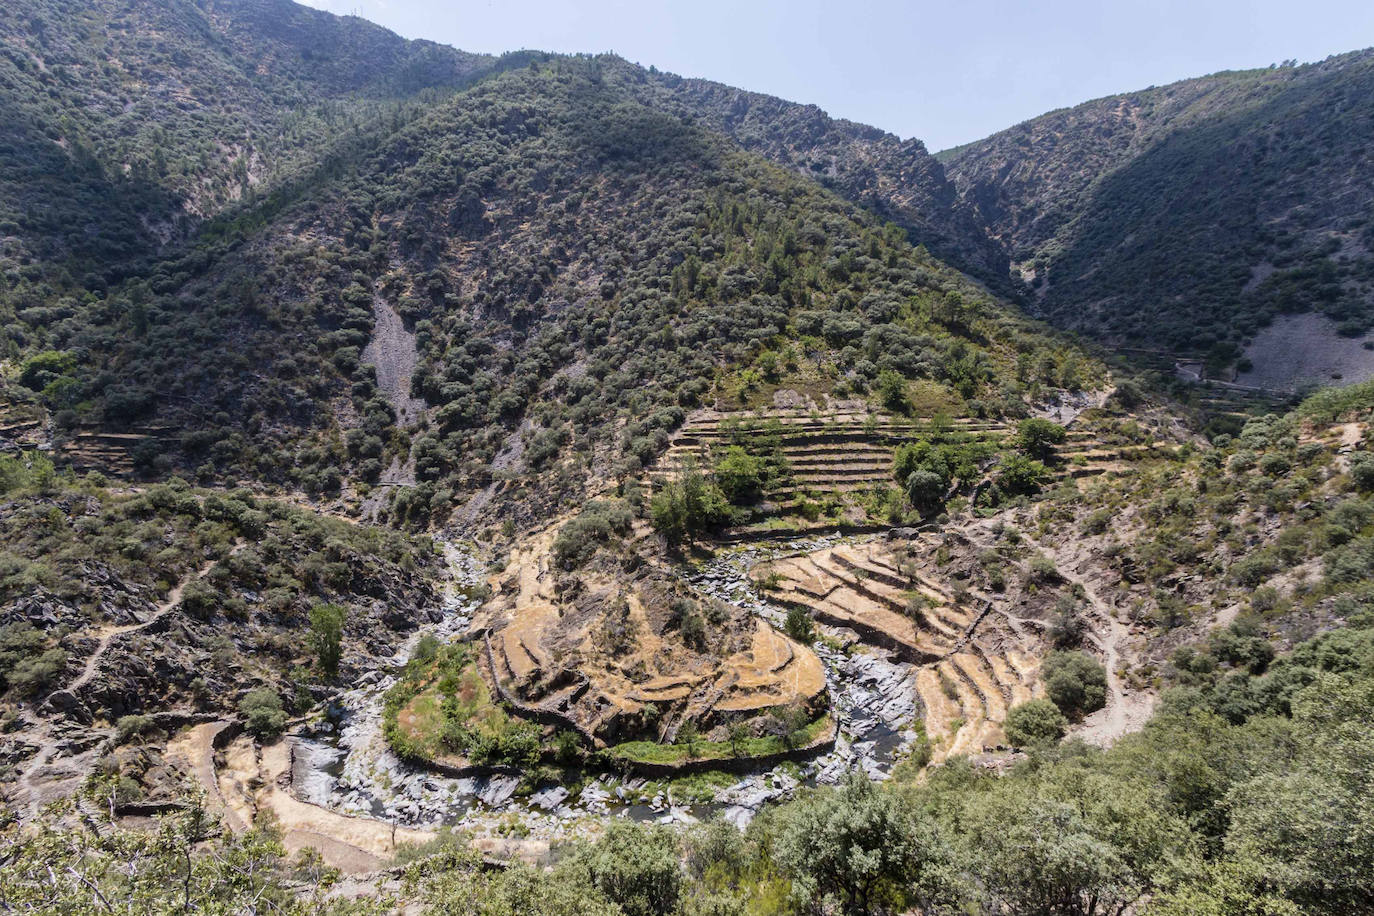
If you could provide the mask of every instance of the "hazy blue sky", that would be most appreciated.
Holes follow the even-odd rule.
[[[471,51],[494,52],[524,48],[558,51],[613,51],[635,62],[819,105],[833,115],[872,124],[906,137],[920,137],[934,151],[981,137],[1051,109],[1105,95],[1226,69],[1258,67],[1292,58],[1305,62],[1374,44],[1374,2],[1367,0],[1155,0],[1131,3],[1097,0],[902,2],[898,0],[677,0],[308,0],[310,5],[340,13],[356,13],[409,37],[431,39]]]

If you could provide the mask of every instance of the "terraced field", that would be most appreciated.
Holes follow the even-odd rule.
[[[754,568],[753,575],[760,588],[777,604],[804,609],[819,622],[853,631],[864,642],[881,647],[917,667],[916,686],[923,709],[927,734],[937,742],[936,759],[1002,744],[1005,740],[1000,727],[1009,707],[1036,696],[1039,647],[1032,638],[1000,626],[991,597],[966,588],[958,591],[895,554],[890,542],[875,540],[778,558]],[[935,546],[918,540],[909,548],[916,553]]]
[[[140,448],[156,455],[179,430],[171,427],[141,425],[119,432],[80,427],[69,430],[53,430],[44,413],[36,408],[13,406],[7,409],[0,409],[0,449],[36,450],[50,452],[56,464],[79,472],[97,471],[108,476],[132,476],[136,469],[135,457]]]
[[[740,608],[720,607],[704,643],[688,645],[672,615],[675,579],[646,577],[629,586],[588,577],[576,596],[557,595],[546,535],[513,554],[507,573],[496,580],[497,596],[480,628],[485,629],[489,669],[499,693],[528,715],[546,723],[575,729],[600,746],[653,727],[661,739],[672,741],[681,723],[691,720],[704,729],[795,705],[817,710],[825,703],[824,670],[816,654]]]
[[[650,486],[681,473],[686,466],[711,467],[714,451],[732,445],[743,445],[748,451],[776,450],[782,460],[786,475],[765,493],[760,515],[790,518],[794,530],[801,532],[843,524],[861,525],[871,521],[855,498],[869,490],[891,486],[893,458],[897,446],[918,436],[937,438],[948,436],[1000,439],[1009,434],[1010,428],[999,422],[966,419],[941,421],[908,419],[871,410],[861,402],[840,403],[834,410],[822,412],[799,408],[772,408],[743,411],[701,410],[693,413],[675,435],[668,450],[649,472]],[[736,535],[771,533],[762,525],[740,529]],[[832,510],[819,518],[809,504],[825,504]]]

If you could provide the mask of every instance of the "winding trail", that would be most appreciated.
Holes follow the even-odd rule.
[[[25,715],[31,727],[29,734],[38,742],[39,751],[20,772],[15,784],[26,801],[30,818],[37,817],[47,797],[72,791],[90,769],[90,759],[104,743],[100,743],[69,756],[62,766],[62,772],[54,772],[52,760],[62,746],[51,722],[30,713]],[[172,588],[147,619],[137,623],[103,628],[96,648],[87,659],[79,675],[65,687],[53,692],[44,702],[50,704],[54,698],[65,694],[75,702],[78,693],[95,677],[106,654],[117,637],[151,627],[180,605],[185,588],[194,580],[204,578],[223,557],[208,561],[195,572],[187,575]],[[226,556],[236,552],[244,546],[244,541],[239,538]]]
[[[1140,729],[1153,711],[1154,696],[1144,691],[1128,691],[1117,671],[1121,663],[1121,646],[1125,644],[1129,636],[1128,630],[1117,617],[1113,608],[1101,599],[1089,585],[1077,576],[1067,571],[1056,550],[1041,543],[1038,548],[1054,562],[1060,576],[1070,583],[1080,587],[1094,613],[1105,626],[1105,634],[1101,625],[1094,627],[1091,632],[1092,641],[1103,651],[1109,700],[1104,708],[1085,717],[1075,734],[1086,742],[1103,747],[1108,746],[1127,733]]]
[[[101,660],[117,637],[151,627],[181,604],[185,588],[194,580],[203,579],[221,560],[212,558],[194,573],[186,576],[174,586],[148,619],[138,623],[106,628],[102,633],[96,649],[88,658],[80,675],[61,691],[73,695],[91,681],[97,672]],[[244,543],[240,538],[226,556],[231,555],[241,549]]]

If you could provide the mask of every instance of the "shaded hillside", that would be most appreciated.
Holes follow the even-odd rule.
[[[7,5],[0,12],[0,229],[6,275],[5,296],[17,309],[55,307],[54,294],[119,277],[186,236],[200,221],[318,164],[339,142],[385,119],[401,117],[400,102],[423,89],[453,87],[490,60],[429,43],[409,42],[359,19],[342,19],[277,0],[199,4],[169,0],[43,1]]]
[[[1374,52],[1358,52],[1310,65],[1220,74],[1091,102],[1049,114],[941,156],[958,186],[1031,284],[1042,313],[1056,322],[1120,342],[1142,343],[1225,358],[1235,352],[1227,345],[1253,333],[1279,312],[1322,311],[1352,333],[1368,327],[1374,316],[1374,225],[1368,221],[1374,194]]]

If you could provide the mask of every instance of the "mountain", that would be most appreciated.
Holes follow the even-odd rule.
[[[710,127],[725,134],[743,146],[823,184],[875,214],[906,228],[913,242],[923,245],[938,257],[971,274],[1003,293],[1009,292],[1007,254],[983,232],[975,210],[960,198],[955,187],[919,139],[904,140],[873,127],[831,118],[814,105],[802,105],[704,80],[660,76],[660,80],[680,102],[699,114]]]
[[[27,267],[5,284],[16,297],[36,275],[61,288],[69,279],[95,286],[133,271],[188,237],[199,223],[252,196],[266,194],[293,175],[318,167],[328,151],[380,122],[401,117],[402,103],[420,93],[456,86],[491,60],[427,42],[409,42],[360,19],[341,19],[281,0],[222,2],[36,0],[0,10],[0,79],[3,125],[0,129],[0,225],[8,258]]]
[[[610,57],[513,56],[492,62],[387,38],[359,21],[324,19],[289,5],[154,6],[132,12],[130,35],[162,34],[166,17],[177,21],[157,71],[187,81],[217,65],[226,75],[190,85],[186,131],[208,119],[217,136],[233,135],[239,118],[285,150],[249,158],[282,165],[227,188],[215,176],[240,158],[199,159],[147,184],[161,202],[126,200],[122,181],[78,182],[136,223],[118,251],[89,248],[90,234],[36,224],[20,236],[37,256],[6,293],[19,394],[57,418],[59,439],[92,428],[146,433],[129,457],[143,473],[192,468],[203,480],[261,479],[357,504],[389,494],[395,515],[420,525],[479,494],[466,519],[496,491],[537,518],[587,485],[650,464],[690,408],[749,395],[757,378],[799,375],[804,354],[816,393],[865,392],[885,371],[935,386],[955,414],[1021,415],[1029,392],[1092,375],[1088,361],[918,246],[913,236],[958,248],[951,222],[967,221],[937,163],[918,145],[828,119],[815,110],[663,76]],[[124,147],[94,144],[92,175],[108,176],[114,160],[167,154],[135,129],[167,132],[167,150],[198,147],[158,110],[92,123],[106,133],[135,132]],[[311,130],[265,132],[297,114],[301,96],[338,106],[344,120]],[[186,226],[154,244],[155,214],[174,211]],[[239,79],[249,102],[228,104],[219,83]],[[99,260],[106,274],[72,270],[81,256]],[[552,481],[536,492],[506,485],[516,479]],[[105,83],[87,74],[79,92],[98,95]],[[36,107],[43,93],[29,85],[17,98]],[[775,115],[780,128],[759,140],[759,126]],[[834,191],[810,178],[828,172]]]
[[[1374,866],[1369,830],[1374,639],[1374,382],[1318,393],[1284,414],[1250,392],[1211,390],[1209,415],[1196,417],[1018,307],[990,214],[922,146],[789,102],[646,69],[609,55],[469,55],[277,0],[37,0],[0,12],[0,210],[0,850],[0,893],[15,911],[507,914],[880,913],[1366,913]]]
[[[1076,328],[1111,342],[1163,348],[1183,354],[1235,358],[1235,345],[1281,314],[1317,311],[1338,322],[1341,332],[1357,336],[1374,322],[1374,225],[1368,220],[1374,193],[1374,51],[1361,51],[1306,65],[1223,73],[1103,99],[1050,113],[987,138],[940,154],[950,176],[1031,287],[1037,313],[1062,326]]]

